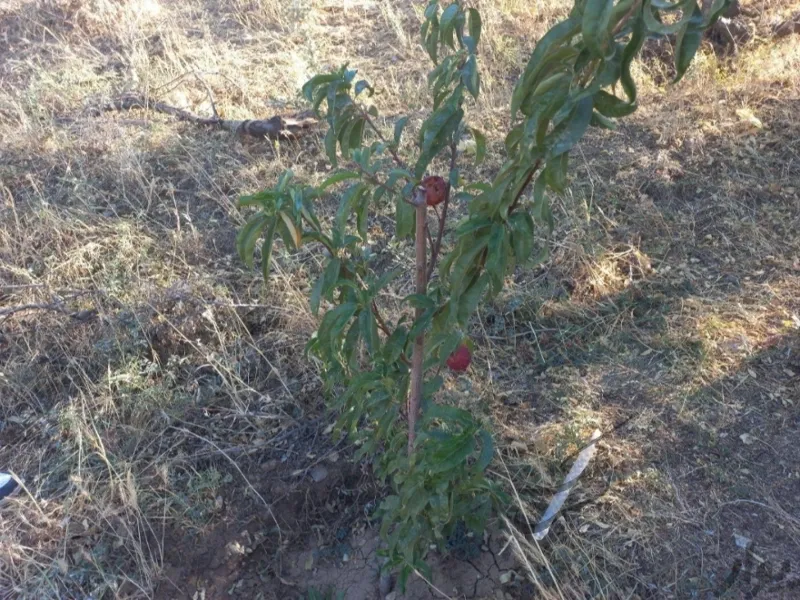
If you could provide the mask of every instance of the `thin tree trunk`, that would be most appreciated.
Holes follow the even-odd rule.
[[[415,340],[412,358],[410,395],[408,401],[408,449],[409,457],[412,453],[416,434],[416,425],[422,397],[423,379],[424,332],[421,332]],[[427,278],[426,269],[427,257],[426,242],[427,208],[424,189],[418,188],[414,196],[413,203],[416,208],[416,238],[415,242],[416,254],[416,293],[425,295],[427,291]],[[415,319],[419,320],[425,310],[419,307],[415,311]]]

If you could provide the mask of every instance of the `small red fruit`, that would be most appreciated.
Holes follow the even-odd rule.
[[[449,356],[446,362],[447,366],[454,372],[463,372],[467,370],[471,362],[471,353],[468,347],[464,344],[462,344]]]
[[[422,187],[425,189],[426,199],[426,204],[429,206],[435,206],[444,201],[447,193],[447,184],[443,178],[439,176],[428,176],[423,179],[421,183]]]

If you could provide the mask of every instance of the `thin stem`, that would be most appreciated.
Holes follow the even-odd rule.
[[[423,376],[424,333],[422,332],[415,338],[411,369],[411,388],[407,406],[408,420],[408,451],[410,457],[413,453],[414,443],[416,435],[416,425],[422,398]],[[426,267],[427,251],[426,247],[427,209],[424,189],[418,187],[414,196],[414,204],[416,208],[416,237],[415,241],[416,257],[416,293],[425,295],[427,290],[427,282]],[[424,308],[418,307],[415,310],[415,320],[421,319],[424,312]]]
[[[448,184],[441,216],[437,215],[439,218],[439,226],[436,239],[432,244],[431,258],[427,271],[427,279],[430,280],[437,263],[439,255],[445,227],[447,214],[451,193],[451,187],[448,181]],[[450,146],[451,151],[450,172],[451,174],[455,168],[457,156],[457,145],[453,141]]]
[[[371,304],[371,310],[376,320],[378,326],[384,333],[388,338],[392,333],[386,322],[380,313],[377,305],[374,299]],[[399,357],[402,362],[407,365],[411,365],[411,362],[404,353],[401,353],[400,357]]]
[[[373,300],[371,304],[371,309],[376,319],[379,328],[388,336],[390,336],[392,332],[391,331],[383,318],[380,313],[375,300]]]
[[[526,180],[509,207],[508,214],[510,215],[516,208],[523,193],[530,183],[533,177],[538,170],[541,164],[541,159],[537,159],[526,178]]]
[[[384,143],[395,162],[400,168],[407,170],[407,166],[394,149],[388,142],[383,134],[378,128],[367,111],[360,105],[356,104],[362,116],[370,127],[375,133],[380,140],[380,141]]]

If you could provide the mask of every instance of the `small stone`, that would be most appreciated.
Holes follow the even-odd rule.
[[[309,473],[313,481],[318,483],[324,480],[328,476],[328,472],[327,468],[321,465],[317,465],[311,469],[310,473]]]

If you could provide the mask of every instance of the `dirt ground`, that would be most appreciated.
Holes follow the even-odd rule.
[[[317,367],[302,351],[316,323],[305,300],[321,260],[308,248],[292,255],[279,247],[269,288],[235,256],[234,239],[243,217],[234,206],[237,196],[260,189],[289,167],[311,183],[328,173],[319,130],[280,143],[242,138],[147,111],[103,111],[102,105],[128,91],[144,92],[199,114],[209,114],[207,84],[226,119],[266,118],[305,110],[297,90],[309,76],[347,61],[374,84],[387,132],[403,113],[418,127],[427,106],[425,53],[417,46],[418,5],[411,3],[244,0],[200,1],[7,0],[0,2],[0,465],[25,482],[23,491],[0,508],[0,597],[34,599],[429,599],[800,599],[800,38],[789,25],[800,12],[798,1],[750,0],[727,34],[716,32],[682,83],[669,86],[669,43],[651,44],[635,76],[643,84],[639,110],[614,132],[592,132],[573,155],[569,191],[554,200],[556,227],[545,264],[515,273],[506,290],[474,323],[475,360],[466,375],[450,375],[438,400],[471,409],[493,426],[499,451],[490,471],[515,499],[505,519],[497,517],[484,537],[454,535],[447,554],[432,556],[433,580],[412,579],[405,595],[380,585],[376,507],[385,492],[367,462],[353,463],[351,444],[334,438]],[[562,0],[483,0],[482,101],[468,115],[488,133],[490,158],[471,175],[490,178],[500,163],[510,90],[536,38],[569,7]],[[596,456],[541,546],[529,532],[595,428],[604,432]],[[380,246],[394,266],[412,265],[408,247]]]

